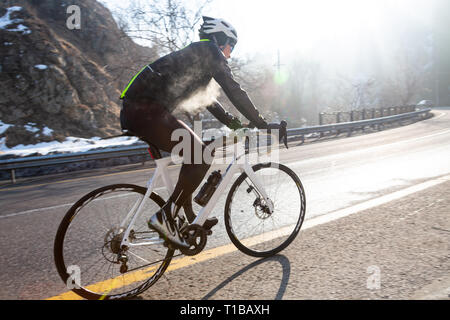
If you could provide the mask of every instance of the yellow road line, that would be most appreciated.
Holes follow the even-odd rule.
[[[302,230],[304,230],[323,224],[360,212],[376,207],[443,183],[450,180],[450,175],[445,176],[430,180],[424,182],[392,193],[357,204],[353,206],[317,216],[303,222]],[[107,287],[107,292],[140,281],[144,280],[150,276],[149,273],[154,272],[156,267],[151,267],[146,269],[137,271],[87,286],[87,289],[97,292],[106,292],[101,289]],[[172,261],[166,272],[172,271],[186,267],[218,257],[238,250],[234,245],[229,244],[202,252],[196,256],[177,259]],[[292,232],[293,225],[292,225],[244,240],[243,242],[247,247],[288,235]],[[71,291],[46,299],[49,300],[79,300],[83,299]],[[120,286],[114,286],[120,278],[122,282]]]
[[[108,293],[115,289],[129,285],[135,282],[142,281],[150,277],[155,270],[156,272],[156,267],[151,267],[146,269],[140,270],[122,275],[112,279],[110,279],[87,286],[86,289],[97,293],[104,292]],[[189,257],[185,256],[185,257],[173,260],[166,271],[168,272],[183,268],[202,262],[213,259],[238,250],[233,244],[229,244],[204,251],[195,256]],[[273,231],[269,232],[244,240],[243,242],[246,246],[250,246],[275,239],[276,238],[290,234],[292,232],[293,226],[289,226]],[[83,299],[72,291],[69,291],[47,299],[45,300],[79,300]],[[103,289],[107,287],[107,291]]]

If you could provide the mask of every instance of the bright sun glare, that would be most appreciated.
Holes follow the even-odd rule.
[[[333,51],[336,47],[350,51],[355,50],[361,41],[375,41],[382,47],[389,38],[390,30],[396,27],[400,20],[406,18],[422,23],[426,18],[426,8],[430,6],[430,1],[416,0],[300,0],[293,1],[289,0],[266,1],[256,0],[238,1],[234,0],[215,0],[207,11],[229,20],[237,28],[240,38],[240,44],[235,52],[270,51],[272,54],[278,50],[285,52],[299,51],[304,53],[319,52],[324,50]]]
[[[239,42],[232,56],[251,56],[258,54],[275,63],[279,51],[283,60],[301,55],[329,65],[347,64],[355,60],[368,55],[378,55],[378,59],[387,59],[394,52],[393,48],[398,42],[398,33],[412,25],[430,23],[433,0],[278,0],[274,1],[262,0],[213,0],[203,11],[204,15],[223,18],[235,26],[239,36]],[[126,7],[129,2],[121,0],[102,1],[112,7]],[[185,0],[186,6],[194,12],[203,0]]]

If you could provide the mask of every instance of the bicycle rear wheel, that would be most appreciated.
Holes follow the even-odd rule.
[[[165,248],[157,233],[148,228],[147,221],[151,215],[164,205],[165,201],[155,193],[151,194],[140,216],[134,224],[130,239],[131,243],[153,242],[153,245],[131,246],[126,250],[120,249],[120,244],[124,230],[119,226],[136,203],[145,196],[147,188],[128,184],[117,184],[97,189],[84,196],[71,207],[63,219],[57,232],[54,245],[54,259],[59,274],[67,287],[85,299],[122,299],[134,297],[146,290],[158,280],[167,268],[174,254],[174,250]]]
[[[226,230],[232,242],[238,249],[246,254],[257,257],[269,257],[279,252],[288,246],[295,238],[299,232],[305,216],[306,203],[304,189],[298,176],[290,169],[282,164],[272,163],[262,163],[252,167],[273,204],[274,208],[272,213],[254,185],[245,173],[241,174],[230,189],[225,206],[225,222]]]

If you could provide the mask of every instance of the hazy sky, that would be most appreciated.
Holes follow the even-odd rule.
[[[214,17],[221,17],[231,23],[237,30],[239,37],[239,42],[233,54],[239,56],[243,56],[254,53],[260,53],[275,61],[278,49],[284,59],[295,53],[314,58],[318,61],[332,64],[357,58],[369,51],[372,55],[375,50],[380,56],[387,55],[398,41],[398,37],[412,26],[426,26],[430,24],[432,17],[431,0],[278,0],[274,1],[256,0],[215,0],[203,11],[204,15],[210,15]],[[126,7],[128,1],[120,0],[106,0],[101,1],[112,7],[116,5]],[[193,6],[201,1],[194,0],[186,1],[187,6]]]

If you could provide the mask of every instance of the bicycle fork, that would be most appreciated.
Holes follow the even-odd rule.
[[[259,178],[255,173],[252,168],[250,164],[246,162],[244,165],[244,170],[247,175],[255,187],[259,197],[263,199],[269,210],[269,213],[272,214],[274,209],[274,205],[272,201],[268,196]]]

